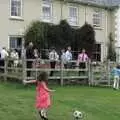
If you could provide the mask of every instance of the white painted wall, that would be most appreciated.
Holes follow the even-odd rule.
[[[117,62],[120,62],[120,8],[119,8],[114,11],[114,15],[115,25],[114,23],[115,27],[114,25],[115,31],[114,30],[115,33],[115,44],[116,50],[117,56],[116,54],[117,58]]]

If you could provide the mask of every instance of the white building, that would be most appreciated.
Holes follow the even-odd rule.
[[[116,46],[118,53],[116,54],[119,54],[120,42],[120,12],[119,5],[120,1],[118,0],[0,0],[0,16],[1,14],[0,23],[0,32],[1,30],[0,37],[0,47],[4,46],[11,49],[12,48],[21,48],[23,34],[27,26],[34,20],[38,20],[52,23],[57,24],[63,19],[67,19],[70,24],[71,25],[75,27],[79,27],[83,25],[86,21],[87,22],[93,26],[95,30],[96,34],[96,39],[97,43],[95,52],[93,53],[95,57],[96,58],[102,61],[106,58],[107,54],[108,37],[110,33],[113,33],[113,35],[116,41]]]

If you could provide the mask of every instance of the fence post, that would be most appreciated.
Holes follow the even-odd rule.
[[[64,83],[63,76],[63,61],[61,59],[60,64],[60,83],[62,87]]]
[[[26,60],[23,56],[22,63],[22,67],[23,69],[22,68],[23,72],[23,80],[26,80]]]
[[[91,62],[90,65],[91,63],[90,67],[91,65],[90,69],[91,79],[91,85],[94,85],[94,75],[93,66]]]
[[[7,70],[8,63],[8,59],[6,57],[4,60],[4,81],[6,82],[7,81],[7,77],[8,71],[7,72],[8,68]]]
[[[22,75],[24,81],[25,79],[26,81],[26,52],[24,47],[25,43],[24,37],[22,40],[22,67],[23,77]]]
[[[108,60],[107,65],[107,70],[108,82],[109,87],[110,85],[110,60]]]
[[[91,84],[91,68],[90,59],[88,62],[88,81],[90,87]]]

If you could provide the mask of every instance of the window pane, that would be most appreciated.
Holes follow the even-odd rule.
[[[10,49],[21,49],[22,47],[22,38],[20,37],[10,37]]]
[[[16,48],[16,43],[14,42],[16,42],[14,38],[12,36],[10,39],[10,49]]]
[[[43,16],[46,17],[50,17],[51,15],[51,11],[50,7],[43,7]]]
[[[22,38],[17,38],[17,48],[22,48]]]
[[[21,4],[21,0],[11,0],[11,16],[21,16],[21,11],[22,7]]]
[[[96,61],[100,61],[101,59],[101,44],[95,44],[93,51],[92,58],[92,59]]]
[[[43,19],[50,20],[52,16],[52,7],[51,0],[43,0],[42,11],[43,15]]]
[[[77,8],[75,7],[69,7],[69,20],[70,24],[72,24],[76,25],[77,23]]]
[[[97,12],[93,13],[93,25],[95,26],[99,26],[100,28],[101,24],[102,16],[101,17],[101,12]]]

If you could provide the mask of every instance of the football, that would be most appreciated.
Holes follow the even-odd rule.
[[[83,117],[83,116],[82,112],[81,112],[77,110],[75,111],[74,111],[73,115],[75,119],[82,119]]]

